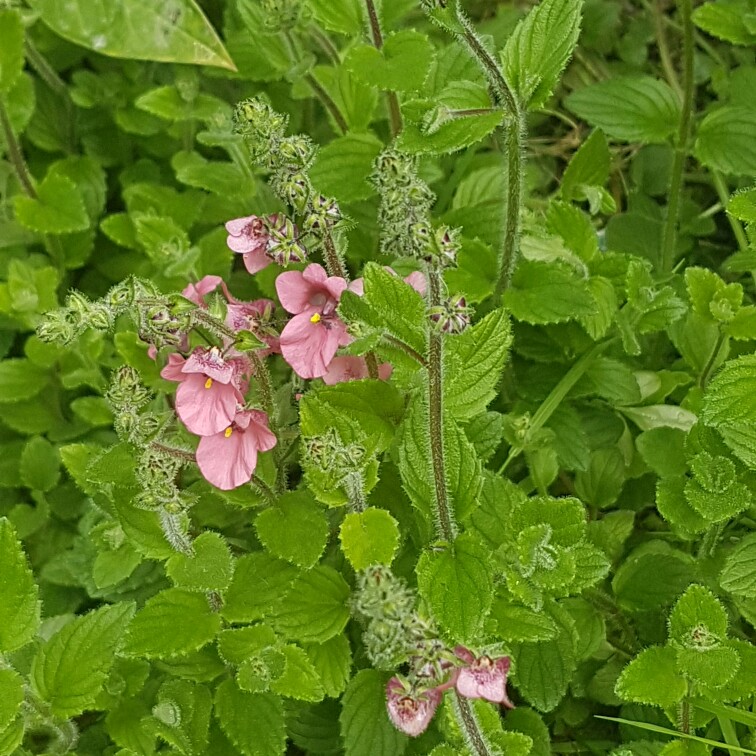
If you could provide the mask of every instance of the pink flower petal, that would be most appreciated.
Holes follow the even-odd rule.
[[[196,453],[196,459],[203,476],[213,485],[222,490],[231,490],[249,481],[255,469],[257,461],[257,449],[253,438],[243,431],[231,427],[228,436],[229,423],[223,431],[201,438]]]
[[[387,708],[389,717],[396,728],[412,737],[417,737],[426,730],[440,702],[442,695],[438,690],[432,690],[414,695],[404,687],[397,677],[393,677],[387,684]]]
[[[237,404],[244,400],[241,394],[234,385],[216,382],[202,374],[188,374],[177,390],[175,408],[180,419],[189,431],[201,436],[207,436],[220,432],[229,426],[235,416]]]
[[[177,353],[173,353],[168,356],[168,362],[163,368],[160,373],[161,377],[167,380],[178,382],[183,382],[186,378],[186,374],[181,371],[186,361],[184,357]]]
[[[414,271],[404,278],[404,281],[417,291],[420,295],[425,296],[427,289],[427,279],[425,274],[419,271]]]
[[[204,296],[214,291],[222,282],[221,276],[206,275],[195,284],[191,283],[182,291],[182,295],[199,306],[204,306]]]
[[[191,374],[196,373],[201,373],[219,383],[227,384],[231,382],[234,377],[235,371],[235,367],[232,361],[224,360],[216,346],[210,349],[198,347],[191,354],[182,368],[182,372]]]
[[[310,313],[306,312],[293,317],[282,331],[280,339],[282,356],[300,377],[308,379],[320,377],[324,375],[340,344],[340,340],[347,336],[344,324],[336,318],[328,320],[322,319],[318,322],[312,322]]]
[[[265,253],[265,245],[261,249],[257,249],[246,253],[243,256],[243,262],[247,271],[253,275],[267,267],[273,262]]]
[[[313,290],[311,285],[305,280],[302,271],[286,271],[277,276],[275,284],[279,300],[286,311],[292,314],[297,315],[311,308],[309,300]]]

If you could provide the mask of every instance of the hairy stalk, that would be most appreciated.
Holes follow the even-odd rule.
[[[486,740],[476,716],[475,712],[467,699],[461,696],[455,691],[452,699],[457,721],[464,735],[466,742],[476,756],[491,756],[492,752]]]
[[[345,118],[339,109],[337,104],[330,95],[320,84],[312,74],[308,74],[304,77],[308,84],[324,106],[329,112],[333,118],[342,134],[347,133],[349,127]]]
[[[429,331],[429,356],[427,368],[429,407],[429,428],[436,506],[436,526],[439,538],[450,542],[455,538],[457,530],[447,487],[444,446],[443,421],[443,335],[431,324]],[[441,272],[437,269],[429,267],[430,297],[430,307],[441,305]]]
[[[373,44],[380,51],[383,46],[383,37],[375,5],[374,0],[365,0],[365,2]],[[387,97],[390,119],[391,133],[394,138],[400,133],[403,127],[402,118],[397,95],[395,91],[388,91]]]
[[[663,71],[668,83],[682,101],[684,94],[672,61],[667,38],[666,31],[664,27],[664,11],[661,7],[661,0],[654,0],[654,2],[645,5],[651,13],[654,23],[656,40]]]
[[[37,199],[37,194],[23,156],[20,145],[14,133],[2,98],[0,98],[0,123],[7,148],[10,161],[24,191],[31,199]]]
[[[326,228],[323,232],[323,237],[322,237],[326,267],[330,276],[337,276],[349,281],[349,276],[340,254],[337,248],[332,234],[330,229]]]
[[[256,475],[252,475],[251,482],[252,485],[259,490],[260,494],[264,496],[268,504],[272,506],[276,503],[277,498],[276,494],[267,483]]]
[[[371,351],[366,354],[365,358],[368,370],[368,374],[371,379],[379,379],[378,362],[375,353]]]
[[[729,201],[730,195],[729,190],[720,171],[712,171],[711,176],[715,189],[722,205],[725,209]],[[725,212],[727,218],[737,242],[740,251],[747,251],[749,247],[748,239],[740,222],[729,214]]]
[[[727,337],[723,330],[720,328],[718,337],[714,347],[703,369],[699,378],[699,385],[701,388],[705,388],[709,381],[718,357],[726,341]]]
[[[384,333],[382,336],[383,340],[392,346],[397,348],[404,352],[422,366],[427,368],[428,364],[426,359],[419,353],[410,346],[389,334]]]
[[[691,0],[678,0],[683,26],[683,97],[670,183],[668,204],[664,230],[661,257],[661,270],[668,272],[673,268],[677,237],[680,206],[683,183],[683,174],[692,117],[694,90],[693,69],[693,54],[694,48]]]
[[[271,423],[275,425],[275,407],[273,399],[273,393],[270,373],[263,360],[257,352],[253,351],[249,354],[254,370],[254,374],[257,379],[260,391],[260,397],[262,402],[263,408],[268,416]]]

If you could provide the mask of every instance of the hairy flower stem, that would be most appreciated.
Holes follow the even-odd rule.
[[[369,26],[373,43],[377,50],[381,50],[383,46],[383,37],[375,5],[374,0],[365,0]],[[394,91],[389,91],[387,94],[388,107],[390,119],[391,134],[394,138],[400,133],[403,127],[401,112],[397,95]]]
[[[521,206],[523,201],[523,188],[526,128],[525,117],[521,104],[504,77],[497,63],[480,40],[470,20],[458,5],[457,10],[457,20],[462,30],[459,37],[479,64],[487,78],[496,103],[505,109],[507,116],[502,127],[507,155],[506,183],[507,187],[507,204],[503,240],[499,258],[499,271],[494,293],[494,301],[499,302],[511,282],[516,265],[519,246]]]
[[[691,0],[678,0],[683,29],[683,97],[670,182],[669,197],[665,222],[661,255],[661,271],[670,272],[673,268],[676,247],[680,206],[683,183],[683,176],[692,116],[694,91],[693,68],[693,60],[694,44]]]
[[[455,691],[452,698],[453,706],[457,721],[463,733],[466,742],[476,756],[491,756],[492,752],[486,740],[476,716],[475,712],[467,699],[461,696]]]
[[[326,228],[323,232],[322,240],[323,244],[326,267],[330,276],[338,276],[349,282],[349,276],[340,254],[337,248],[332,234],[330,229]]]
[[[33,199],[37,199],[37,194],[27,167],[18,141],[14,133],[2,98],[0,98],[0,122],[10,161],[22,187],[27,196]]]
[[[440,539],[450,542],[454,540],[457,530],[448,493],[445,464],[443,421],[443,334],[431,324],[429,331],[429,355],[427,368],[429,408],[429,430],[436,505],[435,517],[437,532]],[[441,272],[436,267],[429,266],[430,302],[431,307],[440,305],[442,287]]]
[[[257,352],[253,351],[249,353],[252,364],[254,370],[254,374],[257,379],[260,392],[261,402],[271,424],[275,425],[275,407],[273,399],[273,393],[270,373],[264,361]]]

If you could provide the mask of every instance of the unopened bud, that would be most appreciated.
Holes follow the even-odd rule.
[[[441,332],[451,334],[458,334],[465,330],[470,323],[470,311],[463,296],[458,295],[447,300],[443,304],[431,308],[429,315],[430,319],[438,328]]]

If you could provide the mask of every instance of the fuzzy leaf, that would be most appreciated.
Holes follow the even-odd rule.
[[[695,152],[697,159],[709,168],[731,174],[750,177],[756,176],[756,147],[753,142],[752,136],[756,130],[756,110],[748,107],[725,106],[714,111],[705,117],[698,128]]]
[[[119,603],[103,607],[73,620],[56,632],[38,651],[33,661],[30,676],[36,692],[51,705],[53,713],[61,717],[68,717],[80,714],[88,708],[92,708],[114,660],[114,654],[120,642],[122,635],[133,615],[134,607],[132,603]]]
[[[38,185],[36,199],[17,194],[14,200],[16,218],[25,227],[36,232],[54,234],[67,234],[86,230],[91,225],[84,202],[73,181],[62,175],[51,173]]]
[[[687,692],[687,682],[676,670],[676,656],[673,648],[654,646],[643,651],[623,670],[616,684],[616,692],[624,700],[667,707],[676,705]]]
[[[603,186],[608,179],[609,175],[611,156],[605,135],[600,129],[595,129],[583,143],[571,159],[562,176],[560,191],[565,200],[579,200],[586,199],[585,192],[581,187],[588,186]]]
[[[340,529],[340,538],[344,554],[354,569],[358,571],[377,564],[390,565],[399,545],[400,533],[397,521],[385,510],[371,507],[362,512],[354,512],[346,515]]]
[[[695,650],[699,645],[699,641],[702,634],[706,636],[704,642],[710,643],[725,640],[728,624],[727,614],[724,607],[711,591],[701,585],[694,584],[689,587],[676,603],[669,617],[669,639],[681,645]]]
[[[350,671],[352,664],[352,657],[350,643],[346,635],[338,635],[321,644],[305,644],[305,649],[319,677],[326,695],[337,698],[344,690],[350,677]]]
[[[13,668],[2,668],[0,671],[0,753],[2,753],[2,733],[13,722],[21,708],[21,705],[24,699],[24,680]]]
[[[720,576],[720,584],[723,589],[733,594],[745,597],[752,597],[756,591],[756,534],[744,537],[737,546],[728,556]]]
[[[281,649],[285,659],[285,666],[283,674],[276,680],[271,683],[271,691],[280,695],[304,701],[315,702],[322,700],[324,696],[324,690],[316,669],[308,655],[302,648],[294,645],[286,645]]]
[[[20,470],[22,483],[29,488],[41,491],[49,491],[55,487],[60,477],[60,456],[56,447],[40,435],[29,440],[23,450],[20,461]]]
[[[197,537],[193,543],[194,555],[177,553],[169,559],[166,565],[166,572],[177,587],[196,592],[225,591],[231,581],[234,566],[228,545],[223,537],[216,533],[206,531]]]

